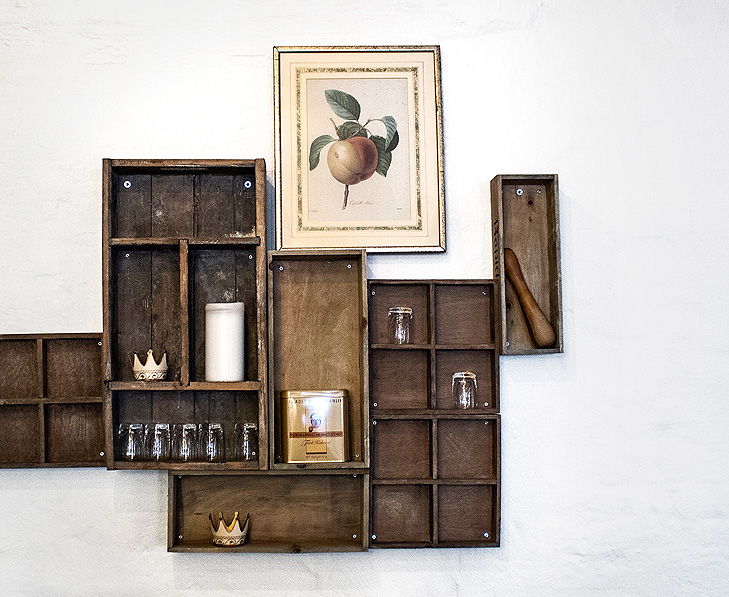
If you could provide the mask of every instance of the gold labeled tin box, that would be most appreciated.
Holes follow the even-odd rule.
[[[287,463],[332,462],[345,462],[349,459],[347,431],[347,390],[287,390],[281,392],[283,443],[283,460]]]

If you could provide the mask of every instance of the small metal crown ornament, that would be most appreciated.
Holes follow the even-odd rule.
[[[147,358],[144,365],[142,365],[136,353],[134,353],[133,371],[135,380],[143,381],[162,380],[166,378],[168,368],[166,351],[158,365],[153,357],[153,351],[150,349],[147,353]]]
[[[217,525],[213,519],[213,515],[209,513],[209,517],[213,538],[213,544],[221,546],[238,546],[244,543],[247,535],[250,518],[248,513],[242,528],[240,524],[239,514],[236,510],[232,521],[228,526],[225,522],[222,512],[219,512],[217,516],[218,520]]]

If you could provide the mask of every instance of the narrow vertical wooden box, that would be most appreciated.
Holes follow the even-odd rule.
[[[558,176],[554,175],[498,175],[491,180],[491,193],[493,264],[501,316],[499,342],[500,353],[506,355],[556,353],[563,352],[563,330],[561,296],[561,276],[558,196]],[[529,300],[522,295],[521,301],[513,283],[507,280],[505,254],[507,248],[512,250],[517,259],[525,284],[545,317],[554,334],[554,343],[539,347],[531,327],[543,325],[535,314],[530,319],[526,314],[535,313],[532,307],[521,305]]]
[[[269,425],[272,435],[270,460],[272,468],[292,469],[311,468],[365,468],[369,466],[369,398],[366,251],[269,251],[268,311],[269,315]],[[347,408],[349,460],[343,463],[327,462],[286,464],[283,457],[281,392],[288,390],[348,390]]]

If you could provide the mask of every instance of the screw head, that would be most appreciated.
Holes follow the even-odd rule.
[[[127,180],[123,183],[124,188],[128,189],[131,188],[132,184],[131,181]]]
[[[353,534],[352,537],[353,539],[357,539],[358,535],[357,537],[357,534]]]
[[[248,257],[249,260],[252,260],[253,259],[253,255],[251,254],[249,254]]]
[[[483,535],[486,539],[487,538],[490,536],[488,532],[484,532]]]
[[[377,424],[377,421],[375,420],[373,420],[372,424],[375,425]]]
[[[279,271],[283,271],[284,268],[283,265],[279,265],[279,268],[278,266]]]
[[[489,405],[489,403],[488,402],[484,402],[484,407],[488,407]]]
[[[523,195],[523,189],[519,188],[517,188],[516,191],[517,196],[519,196]]]
[[[373,290],[372,289],[371,294],[374,295],[376,294],[375,290]]]
[[[252,181],[248,180],[247,179],[244,183],[244,188],[249,189],[252,187]]]
[[[377,401],[376,403],[375,401],[373,404],[374,407],[377,407],[378,405]]]
[[[103,457],[104,455],[105,457],[105,453],[104,451],[100,451],[99,454],[99,456]]]
[[[347,268],[350,269],[352,268],[352,265],[351,264],[347,264]]]
[[[376,538],[377,538],[375,534],[372,534],[371,536],[372,540],[376,540]]]

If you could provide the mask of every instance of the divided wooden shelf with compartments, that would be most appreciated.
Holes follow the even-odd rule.
[[[101,344],[101,334],[78,334],[0,334],[0,425],[0,468],[21,468],[103,466],[105,457]]]
[[[103,358],[104,364],[107,467],[111,468],[162,469],[266,469],[268,465],[267,431],[265,216],[266,189],[265,160],[103,160],[103,257],[104,317]],[[223,423],[227,458],[222,462],[127,461],[115,447],[115,435],[120,423]],[[205,305],[222,302],[243,302],[245,306],[245,376],[242,382],[208,382],[205,376]],[[245,422],[258,424],[259,460],[243,461],[232,458],[233,424]],[[133,354],[137,354],[143,363],[150,348],[157,362],[166,352],[169,369],[165,381],[135,381],[132,370]]]
[[[369,285],[371,424],[371,547],[495,547],[499,545],[500,525],[500,444],[498,332],[497,306],[493,280],[370,280]],[[465,371],[476,374],[478,400],[474,408],[462,409],[453,403],[451,387],[453,373]],[[392,307],[412,308],[410,343],[394,345],[389,337],[388,314]]]

